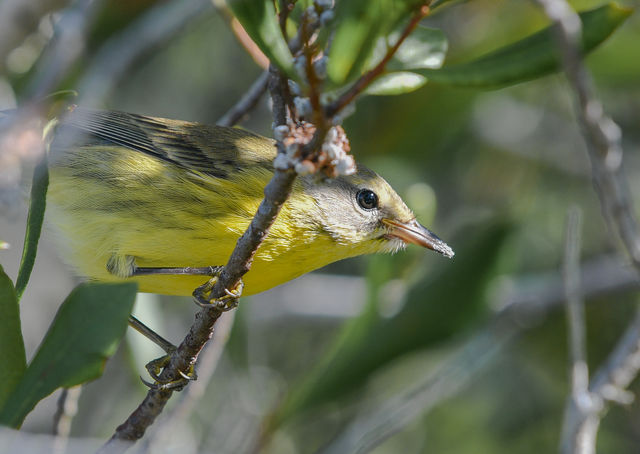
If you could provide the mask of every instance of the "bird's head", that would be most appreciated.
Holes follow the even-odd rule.
[[[374,172],[359,164],[356,174],[316,182],[312,176],[303,179],[306,193],[312,197],[316,206],[320,225],[317,226],[332,237],[335,242],[350,251],[349,255],[356,255],[380,252],[395,252],[410,243],[431,249],[451,258],[455,252],[432,232],[417,221],[415,216],[399,196],[384,179]]]

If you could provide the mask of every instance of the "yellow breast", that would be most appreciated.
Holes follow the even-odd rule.
[[[117,146],[103,146],[98,150],[95,146],[88,152],[81,149],[65,153],[64,160],[51,162],[48,219],[58,232],[67,261],[80,274],[92,279],[104,281],[123,280],[107,270],[106,263],[114,257],[134,257],[137,267],[200,267],[225,264],[239,237],[248,226],[263,196],[262,191],[272,174],[261,166],[226,178],[217,178],[179,168],[170,163]],[[305,207],[313,207],[313,201],[296,185],[293,197],[284,205],[281,213],[255,258],[252,270],[245,278],[245,295],[258,293],[344,257],[344,253],[332,247],[332,239],[314,224],[311,214],[305,214]],[[177,276],[155,275],[130,278],[138,282],[140,291],[176,295],[190,295],[195,288],[208,280],[203,276]]]

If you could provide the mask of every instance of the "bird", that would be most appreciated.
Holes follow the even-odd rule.
[[[47,133],[49,176],[46,222],[53,227],[63,252],[62,257],[77,273],[89,280],[107,282],[136,281],[139,291],[172,295],[190,295],[207,280],[208,271],[225,264],[238,239],[249,225],[263,197],[263,189],[274,174],[275,141],[240,128],[222,127],[122,112],[75,107],[66,114],[54,120]],[[251,271],[244,276],[244,296],[259,293],[338,260],[370,253],[392,253],[414,244],[433,250],[447,257],[453,257],[453,250],[429,229],[421,225],[402,199],[383,178],[363,165],[357,164],[356,173],[334,177],[307,175],[296,177],[291,194],[254,257]]]

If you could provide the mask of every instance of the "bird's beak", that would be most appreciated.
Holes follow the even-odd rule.
[[[406,243],[410,243],[431,249],[449,258],[454,257],[454,251],[448,245],[432,232],[414,219],[407,222],[401,222],[383,217],[382,222],[390,229],[387,235],[391,237],[399,238]]]

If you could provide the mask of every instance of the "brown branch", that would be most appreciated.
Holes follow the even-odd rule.
[[[392,47],[388,49],[385,55],[379,63],[372,69],[359,78],[350,88],[331,104],[325,108],[326,116],[330,118],[339,112],[348,105],[376,79],[384,73],[387,64],[395,54],[403,42],[417,26],[422,19],[427,16],[430,10],[428,5],[422,5],[414,14],[397,41]]]
[[[233,18],[230,25],[233,32],[237,39],[254,61],[259,66],[265,70],[269,67],[269,59],[261,50],[251,38],[239,21],[235,18]]]
[[[290,194],[296,175],[293,170],[276,170],[273,177],[264,190],[265,195],[252,222],[239,240],[225,267],[211,292],[211,299],[219,298],[226,295],[225,289],[235,288],[244,274],[250,270],[253,258],[259,246],[267,235],[283,204]],[[206,342],[212,337],[215,324],[223,312],[218,306],[213,305],[198,312],[188,334],[170,358],[169,363],[162,371],[159,377],[159,382],[170,382],[180,379],[180,372],[191,370]],[[143,401],[117,430],[110,440],[103,447],[99,453],[121,452],[122,446],[121,441],[134,441],[140,439],[162,411],[174,391],[166,389],[150,389]],[[277,124],[282,124],[287,119],[281,115],[284,108],[283,100],[280,90],[283,78],[276,69],[272,68],[271,75],[276,81],[270,84],[274,101],[274,119]]]
[[[189,332],[177,349],[170,356],[168,365],[163,369],[158,378],[157,383],[169,383],[179,380],[184,372],[193,370],[198,357],[207,341],[212,337],[215,324],[225,309],[217,304],[216,300],[228,295],[228,289],[235,289],[241,282],[243,276],[250,270],[255,254],[275,221],[283,204],[290,195],[297,173],[289,165],[275,167],[273,177],[264,189],[264,197],[252,221],[237,243],[230,257],[208,295],[209,300],[215,303],[196,313],[196,319]],[[103,446],[101,453],[119,452],[122,446],[118,441],[134,441],[142,437],[147,429],[162,411],[174,391],[160,386],[149,390],[144,400],[123,424],[119,426],[110,440]],[[303,155],[315,153],[323,142],[331,124],[329,115],[322,108],[319,96],[321,80],[316,74],[312,63],[316,50],[310,47],[310,33],[304,31],[301,35],[307,61],[306,71],[314,101],[314,119],[316,130],[309,143],[299,143]],[[273,117],[275,127],[287,125],[287,106],[288,88],[287,79],[272,65],[269,71],[270,76],[268,83],[273,102]],[[414,15],[403,34],[374,71],[382,72],[386,63],[397,50],[406,37],[417,25],[420,19],[428,13],[428,7],[424,6]],[[369,82],[362,82],[349,92],[345,105],[359,93],[377,74],[369,75]],[[284,153],[284,145],[278,140],[278,154]],[[336,113],[342,108],[338,107]]]
[[[148,439],[144,452],[159,452],[173,435],[171,428],[179,421],[186,421],[202,398],[211,381],[228,340],[233,323],[235,312],[228,312],[217,324],[213,339],[207,343],[199,357],[198,364],[198,380],[188,386],[180,396],[180,400],[171,410],[168,414],[164,414],[154,428]]]
[[[233,106],[220,118],[216,124],[220,126],[225,126],[229,127],[234,125],[240,121],[255,107],[262,96],[267,89],[269,78],[269,71],[264,71],[254,82],[249,89],[237,103]]]
[[[211,2],[221,16],[227,23],[238,41],[252,58],[258,66],[265,70],[269,68],[269,60],[247,33],[245,29],[235,17],[227,5],[225,0],[211,0]]]

